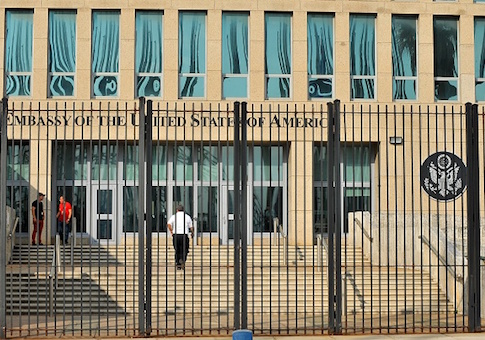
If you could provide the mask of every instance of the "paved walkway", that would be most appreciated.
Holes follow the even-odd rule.
[[[398,339],[421,340],[476,340],[485,340],[485,331],[482,333],[458,333],[436,334],[406,334],[384,335],[375,334],[359,335],[333,335],[311,336],[288,336],[262,337],[258,336],[253,338],[255,340],[319,340],[325,339],[346,340],[369,340],[374,339],[381,340]],[[232,337],[204,337],[203,340],[232,340]],[[193,338],[184,338],[184,340],[201,340],[201,337]],[[162,338],[169,340],[174,338]]]

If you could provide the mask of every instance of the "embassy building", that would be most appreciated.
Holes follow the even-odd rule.
[[[139,97],[152,101],[152,213],[157,237],[166,237],[166,221],[178,203],[184,203],[187,212],[196,218],[198,241],[229,245],[233,237],[235,102],[247,102],[247,145],[247,207],[249,244],[269,243],[276,232],[286,236],[289,244],[314,244],[318,235],[327,233],[328,173],[328,102],[339,101],[340,126],[338,172],[342,234],[354,229],[349,213],[364,211],[372,222],[392,216],[463,216],[467,184],[465,167],[465,103],[485,102],[485,2],[477,0],[439,1],[204,1],[63,1],[3,0],[0,5],[0,72],[3,76],[0,89],[6,99],[8,145],[7,204],[14,206],[19,217],[18,240],[32,233],[30,204],[39,192],[45,192],[46,224],[43,233],[47,241],[55,234],[57,201],[62,192],[73,205],[77,236],[95,242],[119,244],[131,240],[137,229],[136,212],[139,183],[139,115],[145,104],[139,104]]]
[[[0,312],[0,329],[14,336],[64,334],[97,336],[168,335],[228,334],[239,327],[239,310],[243,326],[259,335],[388,332],[440,332],[478,330],[485,311],[484,293],[485,221],[484,135],[485,99],[485,0],[432,1],[262,0],[244,1],[116,0],[1,0],[0,5],[1,145],[0,194],[19,220],[6,226],[11,256],[0,275],[6,277],[6,309]],[[184,267],[174,267],[173,242],[166,223],[180,203],[193,218],[196,231]],[[61,194],[72,204],[74,220],[69,249],[56,243],[58,201]],[[41,235],[46,247],[32,246],[32,202],[44,192],[45,225]],[[54,250],[64,257],[57,274]],[[236,293],[243,295],[245,282],[247,310]]]

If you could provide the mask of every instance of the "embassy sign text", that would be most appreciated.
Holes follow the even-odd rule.
[[[134,127],[139,126],[139,118],[137,113],[130,113],[126,115],[36,115],[28,114],[18,115],[8,114],[6,123],[10,126],[39,127],[99,126],[112,127]],[[152,126],[157,127],[235,127],[235,122],[234,117],[222,116],[214,114],[209,116],[198,113],[193,113],[186,116],[182,113],[179,115],[160,115],[152,117]],[[283,128],[314,128],[327,126],[326,117],[306,117],[299,115],[286,115],[272,114],[274,115],[255,116],[251,116],[246,119],[246,123],[248,127],[257,127],[261,128],[265,126]]]

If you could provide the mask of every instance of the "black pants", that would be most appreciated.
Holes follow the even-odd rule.
[[[57,228],[57,234],[59,234],[60,235],[61,243],[66,244],[68,240],[71,229],[70,223],[66,223],[62,221],[58,221]]]
[[[174,234],[173,237],[173,244],[175,251],[175,261],[177,265],[179,265],[186,262],[187,257],[189,250],[189,238],[187,234]]]

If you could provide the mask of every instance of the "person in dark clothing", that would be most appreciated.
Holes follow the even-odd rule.
[[[32,245],[36,245],[36,237],[38,234],[38,244],[43,245],[41,240],[42,236],[42,232],[44,225],[44,218],[45,220],[43,205],[43,200],[45,195],[43,193],[39,193],[37,198],[32,204],[33,229],[32,238]]]
[[[178,270],[185,268],[185,264],[187,257],[189,249],[189,239],[188,237],[189,233],[193,237],[194,230],[192,220],[190,216],[184,212],[184,208],[182,205],[178,205],[176,214],[172,215],[167,224],[168,229],[173,237],[173,243],[175,251],[175,262]]]

